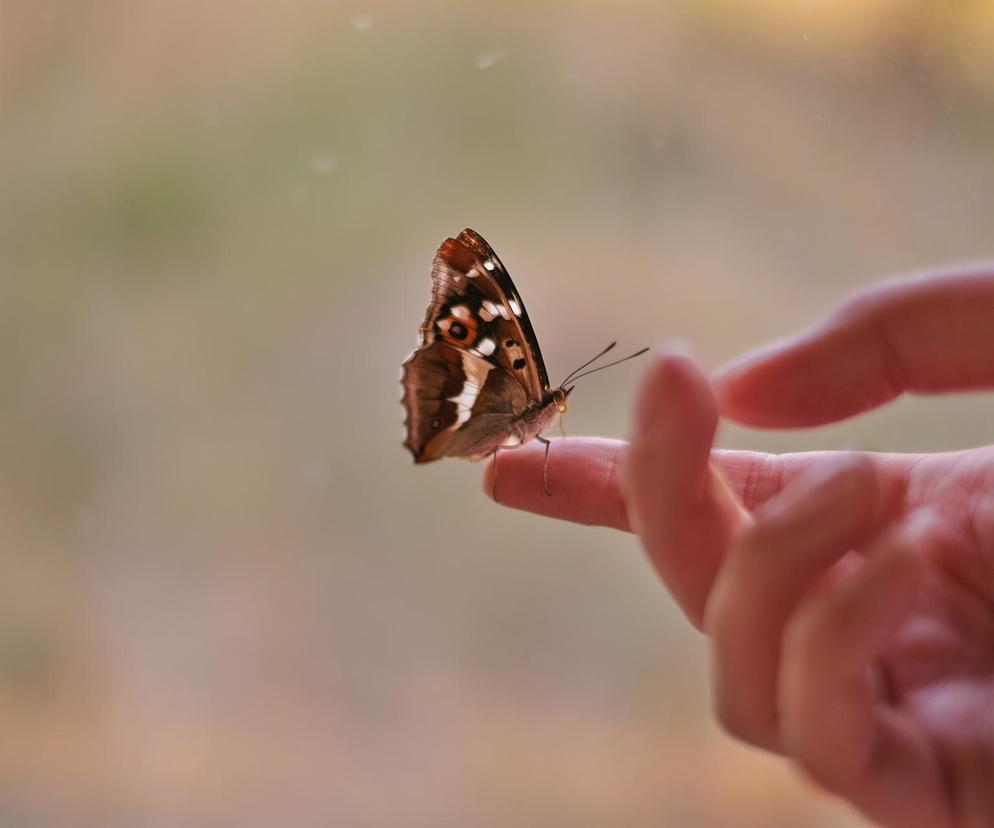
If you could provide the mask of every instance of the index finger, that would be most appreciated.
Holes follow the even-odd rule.
[[[879,406],[905,392],[934,393],[994,387],[994,263],[945,274],[885,282],[853,297],[826,320],[809,331],[748,354],[720,370],[713,379],[723,415],[750,425],[770,428],[813,426],[836,421]]]
[[[549,481],[551,496],[545,493],[543,483],[544,446],[532,443],[512,450],[498,452],[496,499],[502,505],[572,522],[631,531],[620,483],[619,474],[628,443],[620,440],[589,437],[552,439],[549,455]],[[757,452],[714,449],[711,455],[712,462],[739,501],[751,512],[776,495],[797,476],[835,454],[831,452],[812,452],[778,455]],[[484,489],[489,496],[494,496],[493,461],[485,472]]]

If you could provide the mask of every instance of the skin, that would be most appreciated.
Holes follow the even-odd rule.
[[[994,446],[940,454],[877,454],[842,451],[776,455],[714,449],[719,417],[769,429],[813,426],[853,416],[909,392],[929,394],[994,388],[994,270],[993,266],[883,283],[853,297],[814,328],[746,355],[708,378],[692,357],[673,348],[653,355],[637,395],[631,443],[582,437],[555,442],[549,468],[553,497],[544,495],[541,473],[543,447],[530,445],[501,455],[499,499],[503,504],[566,520],[636,532],[660,577],[692,624],[704,632],[712,663],[710,679],[715,716],[732,737],[786,757],[819,786],[846,800],[879,825],[906,828],[968,828],[994,825]]]

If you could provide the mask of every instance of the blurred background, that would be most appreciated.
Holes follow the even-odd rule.
[[[494,244],[524,295],[554,381],[616,337],[627,351],[671,337],[688,339],[708,366],[810,323],[851,290],[889,274],[992,255],[994,210],[994,6],[982,0],[703,0],[588,2],[97,0],[5,0],[0,10],[0,822],[6,826],[698,826],[839,828],[861,824],[847,809],[817,794],[780,762],[730,742],[709,718],[704,652],[628,536],[542,520],[495,506],[479,493],[480,466],[451,460],[415,469],[401,443],[398,365],[413,346],[430,292],[429,265],[440,240],[471,225]],[[994,406],[982,396],[906,401],[840,426],[783,434],[724,428],[722,445],[778,451],[851,445],[890,450],[940,450],[990,441]],[[638,362],[586,379],[572,398],[568,432],[624,436]]]

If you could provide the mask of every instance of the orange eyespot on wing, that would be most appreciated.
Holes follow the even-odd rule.
[[[478,320],[472,311],[467,306],[458,304],[449,308],[449,314],[437,320],[436,325],[443,339],[453,346],[460,348],[468,348],[475,343],[479,333]]]

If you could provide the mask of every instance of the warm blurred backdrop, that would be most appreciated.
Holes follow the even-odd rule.
[[[398,369],[425,311],[432,253],[443,238],[471,225],[493,242],[525,297],[554,380],[615,337],[627,350],[672,336],[690,340],[708,366],[810,322],[850,290],[889,273],[994,255],[994,5],[983,0],[736,0],[572,2],[105,0],[5,0],[0,7],[0,816],[3,826],[387,826],[701,826],[838,828],[860,824],[846,809],[814,793],[779,762],[731,743],[709,719],[704,652],[627,536],[550,522],[495,507],[478,492],[480,467],[452,460],[416,469],[401,446]],[[854,444],[881,449],[944,449],[990,440],[994,405],[981,397],[909,401],[841,426],[782,435],[725,428],[723,445],[781,450]],[[573,396],[568,431],[623,436],[638,364],[589,378]]]

